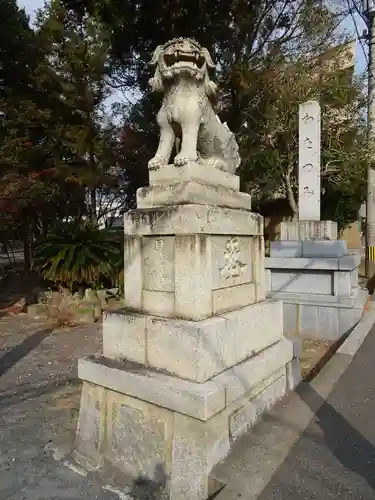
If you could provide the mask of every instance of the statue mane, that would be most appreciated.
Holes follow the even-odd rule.
[[[194,80],[202,85],[207,96],[211,101],[215,100],[217,93],[217,86],[210,78],[208,70],[214,68],[215,66],[207,49],[201,46],[195,39],[178,37],[171,40],[162,45],[159,45],[155,50],[149,65],[155,67],[154,75],[149,81],[152,92],[157,92],[164,93],[166,89],[172,85],[179,85],[179,81],[183,79],[189,79]],[[201,68],[193,69],[189,73],[188,69],[184,72],[177,74],[173,66],[169,69],[166,66],[164,58],[167,54],[178,50],[179,46],[189,47],[191,51],[200,54],[200,60],[204,61]]]

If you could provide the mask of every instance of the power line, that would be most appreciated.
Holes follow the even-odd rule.
[[[369,66],[369,60],[367,52],[364,45],[363,40],[364,37],[360,33],[355,14],[356,12],[365,22],[367,27],[368,23],[368,22],[365,16],[361,11],[358,6],[356,2],[356,0],[352,0],[352,6],[350,0],[347,0],[348,10],[348,11],[351,16],[355,29],[357,37],[363,52],[364,57],[366,62],[367,70],[368,72]],[[354,6],[354,11],[353,9]]]

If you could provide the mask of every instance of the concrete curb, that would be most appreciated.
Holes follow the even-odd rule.
[[[341,354],[345,354],[353,356],[356,354],[375,322],[375,302],[369,302],[369,309],[364,315],[361,321],[357,325],[342,345],[337,351],[334,355]]]
[[[301,435],[307,428],[318,410],[324,403],[348,367],[375,323],[375,303],[369,303],[369,308],[361,320],[336,352],[319,373],[310,383],[302,382],[285,400],[280,402],[271,412],[266,414],[259,424],[257,425],[236,444],[230,454],[224,462],[217,465],[211,473],[211,477],[223,485],[226,485],[216,497],[216,500],[237,500],[241,497],[247,500],[256,500],[271,480],[274,474],[284,461]],[[316,395],[312,404],[311,392]]]

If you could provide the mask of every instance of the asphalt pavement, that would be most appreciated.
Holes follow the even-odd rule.
[[[258,500],[316,500],[340,499],[375,500],[375,326],[374,326],[338,383],[326,400],[320,407],[312,421],[291,450],[286,459],[273,476],[271,481],[261,494]],[[309,385],[305,385],[299,396],[312,408],[322,404],[322,397]],[[246,499],[246,492],[240,496]]]

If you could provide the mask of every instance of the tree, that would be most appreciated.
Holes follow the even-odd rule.
[[[298,189],[298,108],[300,103],[310,99],[319,99],[322,110],[322,171],[323,217],[332,217],[344,224],[356,219],[364,194],[365,171],[371,155],[366,143],[366,125],[363,119],[363,112],[366,102],[363,95],[361,81],[352,77],[352,66],[343,70],[343,59],[348,58],[348,46],[342,46],[335,54],[329,53],[324,58],[308,59],[301,57],[293,64],[282,62],[260,73],[261,85],[258,87],[264,89],[260,104],[261,118],[248,127],[248,133],[242,137],[242,148],[244,160],[241,166],[241,178],[246,190],[252,192],[254,199],[261,203],[277,194],[287,199],[293,216],[297,217],[298,211],[296,196]],[[346,204],[342,205],[340,215],[332,210],[332,204],[325,199],[340,196],[340,192],[346,199]],[[353,198],[353,203],[348,204],[348,198]]]
[[[49,70],[53,75],[53,91],[63,105],[63,119],[58,131],[61,151],[66,151],[66,162],[75,178],[82,184],[88,197],[87,212],[90,219],[95,220],[99,217],[98,196],[101,196],[112,187],[117,188],[116,163],[116,127],[110,122],[104,123],[108,113],[105,108],[105,102],[110,93],[107,81],[109,40],[107,32],[99,22],[88,16],[80,17],[56,0],[40,12],[38,20],[39,29],[38,33],[40,42],[49,60]]]
[[[141,156],[137,167],[131,170],[139,175],[133,180],[137,184],[145,178],[145,163],[152,154],[156,135],[154,114],[157,103],[147,90],[148,70],[147,63],[154,47],[175,36],[193,36],[210,50],[216,60],[216,70],[221,92],[219,103],[221,117],[237,135],[243,161],[240,172],[243,189],[252,191],[259,203],[276,191],[286,196],[292,212],[296,215],[296,200],[297,128],[298,104],[309,97],[317,96],[318,88],[324,114],[323,147],[323,189],[326,195],[334,193],[338,196],[342,188],[348,195],[346,179],[355,176],[358,182],[350,182],[359,189],[351,194],[357,199],[363,189],[362,170],[367,157],[362,138],[364,131],[360,118],[361,105],[356,103],[361,94],[355,83],[340,81],[339,72],[332,68],[321,71],[319,66],[327,56],[327,50],[346,42],[346,34],[341,28],[341,24],[348,12],[348,2],[340,1],[327,3],[322,0],[310,0],[302,2],[291,0],[235,0],[218,3],[211,0],[165,0],[158,2],[147,0],[110,0],[104,3],[93,0],[64,0],[81,15],[87,12],[110,28],[112,83],[127,91],[137,88],[141,95],[140,101],[128,112],[126,119],[127,130],[143,137],[145,157]],[[332,100],[346,106],[351,100],[351,120],[335,123],[332,130],[328,118]],[[361,145],[360,166],[354,169],[357,145]],[[317,73],[319,79],[310,80]],[[331,206],[323,200],[323,207]]]
[[[41,232],[45,234],[56,221],[88,215],[93,221],[96,217],[96,194],[99,187],[108,191],[113,187],[118,188],[117,175],[113,172],[116,162],[113,145],[116,141],[110,124],[102,124],[103,104],[107,96],[106,74],[107,48],[105,31],[98,29],[93,20],[81,20],[63,8],[60,3],[55,2],[39,14],[39,25],[35,33],[29,28],[23,12],[11,5],[14,18],[9,24],[15,30],[17,25],[20,33],[12,36],[19,41],[12,58],[4,59],[0,67],[4,68],[0,104],[4,117],[1,129],[0,158],[0,197],[7,210],[7,217],[3,217],[4,230],[9,227],[10,219],[24,241],[25,267],[30,269],[32,240]],[[28,61],[21,73],[17,73],[17,68],[25,57]],[[14,76],[22,75],[22,85],[13,85]],[[10,67],[13,63],[13,80]],[[91,196],[87,204],[87,192]]]

